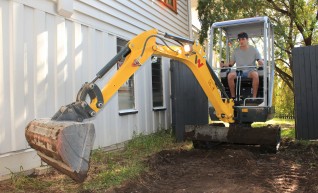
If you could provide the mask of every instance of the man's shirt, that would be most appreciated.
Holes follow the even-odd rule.
[[[236,67],[249,66],[255,66],[256,68],[256,60],[262,59],[261,58],[259,51],[254,47],[250,45],[249,46],[247,50],[241,50],[239,47],[235,49],[230,60],[233,61],[236,63]],[[248,68],[244,69],[239,69],[245,71],[250,71],[254,69],[252,68]]]

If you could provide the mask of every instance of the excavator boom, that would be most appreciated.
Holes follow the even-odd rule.
[[[86,121],[95,116],[98,112],[110,99],[118,90],[153,54],[160,55],[181,61],[191,70],[214,107],[218,118],[225,122],[234,123],[234,118],[233,99],[221,99],[220,91],[226,95],[222,85],[213,71],[206,61],[203,47],[199,44],[188,39],[165,33],[158,32],[156,28],[142,33],[131,40],[124,49],[123,49],[98,72],[95,79],[89,83],[85,83],[79,91],[75,102],[61,107],[57,113],[50,119],[37,119],[30,122],[26,128],[25,135],[27,140],[31,147],[37,150],[39,156],[47,163],[76,181],[81,182],[85,180],[89,167],[89,157],[94,144],[95,132],[94,125]],[[98,79],[101,79],[115,64],[124,58],[124,62],[115,74],[101,90],[98,87],[95,83]],[[169,46],[166,42],[166,38],[173,40],[177,42],[180,46]],[[164,45],[157,44],[157,40],[163,41]],[[90,102],[86,102],[86,98],[90,98]]]

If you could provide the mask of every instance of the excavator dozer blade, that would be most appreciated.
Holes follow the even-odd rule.
[[[269,153],[276,153],[280,145],[281,139],[281,127],[277,125],[270,125],[261,127],[253,128],[249,125],[245,124],[232,124],[227,128],[222,122],[217,124],[203,125],[185,125],[185,138],[193,141],[194,148],[209,148],[209,146],[213,146],[213,143],[230,143],[235,144],[256,145],[260,145],[260,150]]]
[[[87,176],[87,174],[89,167],[89,160],[95,137],[95,131],[93,123],[82,123],[70,121],[56,121],[49,119],[38,119],[30,122],[26,128],[25,135],[30,146],[35,149],[42,160],[73,179],[78,182],[83,182]]]

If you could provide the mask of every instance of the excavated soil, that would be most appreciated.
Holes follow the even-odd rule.
[[[107,191],[108,192],[194,192],[242,192],[246,193],[251,192],[318,192],[318,145],[302,145],[286,142],[277,154],[264,154],[260,153],[259,148],[254,146],[222,145],[215,146],[212,150],[170,150],[162,151],[157,154],[152,156],[146,161],[149,167],[149,172],[144,174],[140,177],[121,186]]]
[[[181,149],[177,150],[165,150],[149,157],[145,160],[148,170],[139,177],[125,183],[117,187],[105,190],[100,190],[96,192],[108,192],[115,193],[130,192],[134,193],[143,192],[155,192],[162,193],[171,192],[178,193],[182,192],[197,193],[240,192],[244,193],[255,192],[318,192],[318,144],[309,143],[304,143],[284,142],[277,154],[262,154],[259,147],[251,146],[235,145],[223,144],[215,146],[209,150],[192,149],[188,150]],[[15,189],[8,183],[0,183],[0,192],[15,192]],[[26,189],[21,192],[46,192],[50,190],[40,189]],[[40,177],[44,182],[46,178],[53,179],[60,174],[54,174]],[[91,192],[83,190],[78,186],[78,192]],[[65,192],[75,192],[69,191],[65,189]],[[49,191],[52,192],[62,192],[60,191]]]

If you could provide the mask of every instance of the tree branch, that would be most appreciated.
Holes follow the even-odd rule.
[[[281,2],[285,5],[285,7],[289,8],[285,1]]]
[[[293,81],[293,77],[284,71],[275,64],[275,67],[278,73],[285,77],[290,81]]]
[[[277,42],[274,42],[275,46],[279,47],[279,48],[289,54],[293,54],[292,53],[291,51],[281,47]]]
[[[294,84],[290,82],[285,78],[282,76],[276,71],[276,73],[283,81],[293,93],[294,91],[294,85],[293,87]]]
[[[299,19],[299,15],[295,12],[296,8],[295,7],[294,1],[290,1],[290,15],[291,21],[295,23],[297,29],[298,29],[302,36],[306,46],[312,45],[311,44],[312,40],[311,36],[311,32],[309,35],[306,35],[306,24],[302,24],[306,22],[306,21],[304,22]]]
[[[275,64],[275,67],[276,71],[278,74],[284,81],[293,92],[293,77],[285,72],[281,69]]]
[[[292,40],[294,39],[292,39],[293,35],[293,19],[291,18],[289,26],[288,40],[287,41],[289,45],[291,51],[294,47],[294,45]]]
[[[277,11],[286,15],[290,16],[290,12],[282,9],[272,0],[267,0],[268,2],[272,4],[273,8]]]
[[[289,88],[292,92],[294,92],[293,88],[293,84],[290,83],[286,78],[282,76],[276,71],[275,74],[280,77],[283,81]]]
[[[288,66],[290,66],[290,64],[286,61],[281,58],[277,58],[279,59],[276,59],[276,61],[280,61],[287,65]]]

